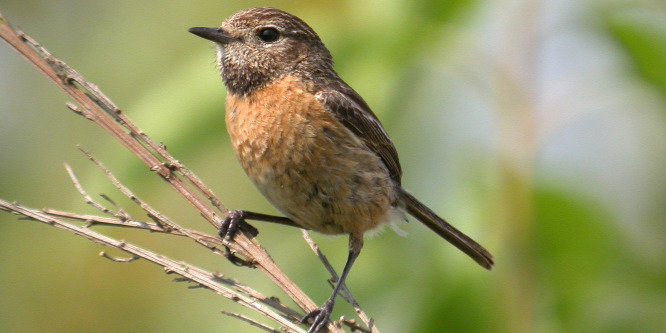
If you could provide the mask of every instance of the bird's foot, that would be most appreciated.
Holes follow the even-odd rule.
[[[232,240],[236,233],[241,230],[249,232],[255,238],[258,234],[258,230],[246,222],[245,220],[248,214],[245,210],[231,210],[222,222],[220,227],[218,231],[218,235],[222,238],[228,240]]]
[[[320,307],[310,312],[304,316],[301,320],[302,323],[307,323],[312,321],[311,326],[307,333],[317,333],[324,332],[329,320],[330,315],[331,315],[334,303],[330,298]]]
[[[258,234],[258,230],[244,221],[248,212],[241,210],[234,210],[229,212],[229,213],[222,222],[218,232],[219,236],[224,240],[231,241],[237,233],[241,230],[249,232],[255,238]],[[254,267],[254,265],[251,261],[245,260],[239,257],[232,252],[229,247],[225,246],[225,257],[232,263],[237,266],[241,266]]]

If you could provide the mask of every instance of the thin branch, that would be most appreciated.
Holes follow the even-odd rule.
[[[358,325],[354,319],[348,319],[344,317],[343,316],[340,320],[341,323],[351,329],[351,332],[370,333],[371,333],[371,331]]]
[[[258,300],[267,305],[281,312],[286,316],[290,318],[295,322],[299,322],[302,315],[290,308],[285,305],[276,297],[267,297],[255,290],[232,279],[224,277],[223,274],[215,273],[216,278],[219,282],[229,286],[240,292]]]
[[[73,182],[74,186],[84,199],[86,203],[90,205],[101,212],[118,218],[122,220],[123,219],[129,219],[129,217],[124,214],[114,212],[100,204],[94,201],[87,193],[83,188],[78,180],[75,176],[73,171],[69,165],[65,162],[64,166],[70,177]]]
[[[266,325],[260,323],[250,318],[237,313],[234,313],[226,311],[222,311],[220,312],[226,315],[240,320],[246,322],[255,327],[257,327],[267,332],[276,333],[280,333],[280,331],[274,329]]]
[[[0,209],[27,217],[70,232],[88,239],[94,242],[123,251],[163,267],[167,273],[174,273],[199,284],[229,299],[258,312],[280,324],[290,332],[304,332],[298,325],[283,317],[256,300],[218,283],[216,275],[191,265],[177,261],[126,242],[103,235],[84,227],[77,226],[52,217],[42,211],[26,208],[16,204],[0,200]]]
[[[88,228],[93,225],[119,226],[169,234],[179,236],[186,236],[178,230],[166,230],[153,223],[142,222],[133,220],[127,221],[123,221],[112,218],[99,216],[78,214],[51,209],[41,209],[43,213],[53,218],[60,218],[87,223],[83,228]],[[253,289],[219,273],[213,273],[217,282],[227,285],[235,290],[261,302],[270,307],[281,312],[288,318],[294,322],[298,322],[302,315],[298,312],[281,303],[279,299],[275,297],[268,297]],[[187,233],[196,235],[197,237],[204,238],[209,242],[221,244],[221,238],[201,233],[194,230],[187,230]],[[10,211],[4,208],[0,204],[0,210]]]
[[[181,227],[164,215],[150,206],[133,193],[130,189],[123,185],[112,172],[108,169],[89,152],[84,149],[79,145],[76,147],[87,156],[97,167],[103,171],[115,187],[147,213],[156,223],[165,229],[173,229],[177,230],[191,238],[196,239],[196,238],[189,234]],[[77,179],[73,176],[73,172],[69,172],[73,180]],[[207,244],[203,244],[202,245],[207,246]]]
[[[41,211],[55,218],[61,218],[69,220],[84,222],[86,223],[85,227],[88,228],[98,225],[122,227],[129,228],[141,229],[154,232],[166,233],[177,236],[187,236],[178,230],[166,230],[157,224],[133,220],[123,220],[107,217],[67,212],[48,208],[45,208]],[[187,233],[202,239],[209,243],[217,245],[222,245],[222,240],[218,237],[213,236],[193,230],[186,229]]]

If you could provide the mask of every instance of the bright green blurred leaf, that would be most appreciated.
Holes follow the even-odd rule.
[[[608,16],[607,20],[610,32],[625,49],[628,55],[632,57],[639,71],[646,79],[659,88],[662,94],[666,97],[666,12],[642,10],[625,11],[614,13]]]

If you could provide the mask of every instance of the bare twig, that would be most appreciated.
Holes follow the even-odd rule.
[[[153,232],[170,233],[168,234],[179,236],[187,236],[178,230],[167,230],[156,224],[132,220],[122,220],[106,217],[82,214],[79,214],[52,209],[45,208],[41,211],[55,218],[61,218],[69,220],[80,221],[86,223],[85,227],[88,228],[96,225],[113,226],[129,228],[141,229]],[[209,243],[217,245],[222,245],[222,240],[218,237],[213,236],[193,230],[187,230],[187,233],[202,239]]]
[[[153,232],[169,233],[171,235],[184,236],[179,230],[168,230],[163,229],[156,224],[131,220],[129,221],[122,221],[113,218],[89,215],[84,215],[50,209],[42,209],[43,213],[54,218],[61,218],[75,221],[86,222],[85,228],[94,225],[119,226],[146,230]],[[247,296],[257,300],[274,309],[279,311],[285,316],[294,322],[298,322],[302,315],[298,312],[281,303],[276,297],[268,297],[253,289],[219,273],[212,273],[218,283],[222,283]],[[208,242],[221,244],[221,238],[204,234],[194,230],[186,230],[190,234],[194,234],[201,238],[207,238]],[[1,205],[0,205],[0,210],[9,211]]]
[[[371,333],[371,331],[358,325],[354,319],[348,319],[344,317],[342,317],[341,319],[340,317],[340,322],[351,329],[351,332],[370,333]]]
[[[157,224],[167,230],[174,229],[179,231],[190,238],[197,239],[188,233],[184,229],[172,221],[167,217],[153,208],[142,200],[119,181],[111,171],[107,168],[89,152],[84,149],[79,145],[76,147],[82,152],[100,169],[105,173],[114,186],[146,212]],[[70,176],[75,180],[73,172],[70,172]],[[209,244],[201,244],[207,246]]]
[[[250,318],[237,313],[234,313],[226,311],[222,311],[220,312],[226,315],[246,322],[253,326],[257,327],[263,330],[264,331],[274,333],[280,333],[280,331],[274,329],[266,325],[260,323]]]
[[[117,240],[95,232],[87,228],[74,225],[52,217],[42,211],[26,208],[17,204],[0,200],[0,209],[27,217],[34,220],[42,222],[86,238],[94,242],[120,250],[149,261],[163,267],[167,273],[174,273],[203,286],[223,296],[258,312],[280,324],[290,332],[305,332],[291,321],[283,317],[254,299],[218,283],[216,275],[191,265],[182,262],[178,262],[165,256],[147,250],[126,242]],[[114,261],[123,261],[110,258]]]
[[[281,303],[279,299],[275,297],[267,297],[255,290],[232,279],[224,277],[224,276],[218,273],[214,273],[216,277],[219,282],[229,286],[240,292],[260,301],[265,304],[281,312],[286,316],[296,322],[300,321],[301,314],[288,307]]]
[[[85,202],[101,212],[121,219],[129,219],[129,217],[123,214],[117,213],[119,212],[114,212],[94,201],[87,193],[83,188],[78,180],[75,176],[70,166],[65,162],[64,166],[69,175],[72,180],[74,185],[77,190],[82,196],[84,198]]]

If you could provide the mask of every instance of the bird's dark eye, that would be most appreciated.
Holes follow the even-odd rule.
[[[271,43],[276,41],[279,37],[279,32],[274,28],[265,28],[260,30],[258,35],[261,40],[267,43]]]

